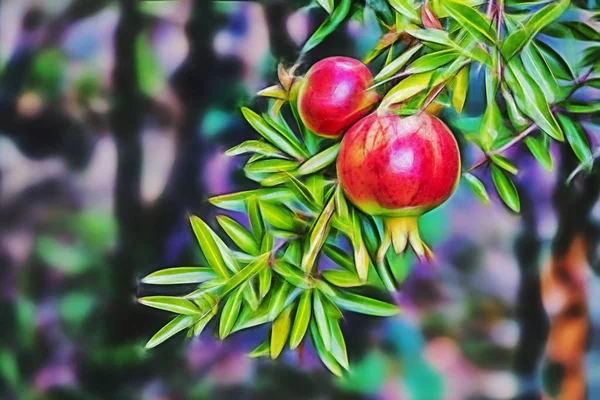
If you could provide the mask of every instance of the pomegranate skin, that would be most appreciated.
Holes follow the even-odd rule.
[[[457,186],[460,175],[460,156],[457,142],[449,129],[441,120],[423,111],[418,115],[402,118],[398,115],[373,113],[356,123],[343,138],[337,162],[337,170],[339,181],[347,197],[358,207],[370,215],[381,215],[387,217],[417,217],[438,206],[448,199]]]
[[[328,138],[338,138],[353,124],[368,113],[379,100],[379,96],[374,90],[366,91],[373,83],[373,77],[368,68],[360,61],[352,58],[338,56],[323,59],[312,66],[304,78],[298,94],[298,108],[301,119],[308,128],[316,134]]]

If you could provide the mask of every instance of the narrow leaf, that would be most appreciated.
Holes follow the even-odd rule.
[[[537,139],[530,136],[524,140],[527,146],[536,159],[546,170],[551,171],[553,168],[553,162],[548,147],[543,144],[541,139]]]
[[[364,283],[360,280],[358,276],[353,273],[349,271],[341,270],[326,270],[321,273],[322,277],[335,286],[348,288],[349,287],[358,287],[363,285]]]
[[[317,325],[320,336],[324,345],[327,350],[331,350],[331,334],[329,324],[328,317],[325,311],[322,300],[318,291],[313,292],[313,308],[315,320]]]
[[[156,271],[148,275],[141,280],[141,282],[146,284],[161,285],[186,284],[203,282],[212,279],[216,277],[215,273],[212,269],[205,267],[175,267]]]
[[[463,176],[471,189],[484,204],[488,205],[490,199],[486,189],[482,182],[478,178],[473,175],[469,173],[465,173]]]
[[[464,107],[466,101],[469,83],[470,66],[468,65],[460,70],[452,82],[453,88],[452,100],[452,104],[455,110],[459,114],[461,114]]]
[[[280,275],[288,282],[296,287],[299,287],[305,289],[312,287],[312,278],[303,274],[302,270],[291,264],[283,260],[275,260],[273,267],[276,273]]]
[[[162,328],[149,340],[145,346],[146,350],[155,347],[181,331],[190,327],[194,324],[198,317],[189,315],[180,315],[175,318],[168,323]]]
[[[509,160],[507,158],[497,154],[491,154],[490,158],[494,164],[508,172],[514,175],[518,173],[518,170],[516,166]]]
[[[517,190],[513,182],[506,174],[503,170],[493,164],[491,167],[492,173],[492,178],[499,195],[507,206],[516,212],[520,212],[520,202]]]
[[[496,35],[492,26],[492,21],[483,14],[473,8],[453,0],[443,1],[443,6],[450,16],[458,22],[469,31],[470,34],[482,41],[487,45],[494,46],[496,41],[495,37]]]
[[[408,0],[388,0],[389,4],[398,12],[405,17],[414,22],[418,23],[422,22],[421,21],[418,13],[413,6]]]
[[[329,322],[331,334],[331,352],[339,364],[347,370],[349,370],[349,365],[347,353],[346,346],[343,334],[341,330],[339,322],[335,319],[330,319]]]
[[[235,156],[248,153],[255,153],[275,158],[286,158],[287,156],[274,146],[270,144],[263,141],[257,140],[248,140],[228,150],[225,154],[229,156]]]
[[[342,376],[342,370],[335,358],[331,353],[325,346],[317,326],[315,322],[311,321],[310,325],[311,335],[312,340],[315,348],[321,360],[328,369],[334,374],[338,376]]]
[[[322,246],[325,241],[329,227],[329,223],[335,207],[334,198],[332,197],[315,222],[311,229],[305,248],[306,246],[305,252],[302,258],[301,267],[306,273],[310,273],[314,265]]]
[[[311,316],[311,311],[312,307],[311,302],[311,290],[304,290],[300,297],[293,325],[290,336],[290,348],[294,349],[298,347],[305,335]]]
[[[192,227],[202,251],[210,267],[221,277],[229,277],[229,272],[215,240],[213,236],[216,236],[209,226],[201,219],[195,216],[191,216],[190,220]]]
[[[259,254],[259,248],[257,242],[253,237],[241,224],[229,217],[224,215],[217,216],[217,220],[220,225],[227,234],[240,249],[248,254],[257,255]]]
[[[423,46],[422,44],[417,44],[406,50],[402,54],[387,65],[375,76],[374,81],[376,83],[380,82],[387,79],[391,77],[399,71]]]
[[[219,329],[219,338],[222,340],[229,335],[238,317],[240,312],[242,295],[243,290],[237,289],[232,295],[228,297],[222,311],[220,320]]]
[[[291,304],[283,310],[275,320],[272,325],[270,346],[271,358],[275,359],[279,356],[285,345],[289,336],[291,327],[291,313],[295,304]]]
[[[253,262],[249,264],[234,275],[225,282],[222,287],[221,292],[222,296],[224,296],[238,287],[238,286],[254,277],[261,269],[266,268],[269,259],[271,255],[270,253],[266,253],[257,257]]]
[[[565,115],[559,114],[558,117],[561,124],[568,142],[579,160],[589,172],[593,166],[593,158],[585,132],[580,125]]]
[[[270,345],[268,341],[265,341],[254,349],[249,355],[250,358],[253,358],[266,357],[270,355]]]
[[[347,292],[336,292],[335,296],[330,298],[336,305],[343,309],[359,313],[377,316],[391,316],[396,315],[399,311],[398,307],[392,304],[384,302],[378,300]]]
[[[336,7],[330,15],[308,40],[303,47],[301,52],[306,53],[315,47],[325,39],[330,34],[331,34],[346,17],[349,13],[352,1],[350,0],[341,0],[340,4]]]
[[[381,109],[386,109],[390,106],[404,101],[427,89],[428,88],[433,75],[433,71],[412,75],[404,79],[400,82],[385,95],[380,106]]]
[[[151,307],[175,313],[188,315],[201,313],[200,309],[193,303],[185,298],[166,296],[150,296],[137,299],[142,304]]]
[[[315,155],[309,159],[304,162],[298,169],[297,174],[300,176],[311,174],[324,169],[330,165],[335,161],[339,151],[340,143],[337,143],[332,146]]]

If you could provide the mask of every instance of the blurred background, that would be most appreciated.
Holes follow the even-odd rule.
[[[201,258],[186,217],[192,212],[214,223],[215,210],[206,202],[209,196],[254,187],[241,173],[242,160],[224,156],[225,149],[255,135],[238,110],[240,106],[265,107],[253,93],[276,82],[277,63],[290,65],[298,60],[298,49],[327,15],[321,8],[308,6],[306,1],[270,1],[0,0],[0,399],[331,399],[542,399],[542,387],[549,399],[600,399],[600,283],[594,272],[599,231],[600,207],[596,206],[600,188],[598,175],[579,176],[569,186],[563,182],[578,164],[569,149],[554,148],[556,171],[547,173],[519,147],[510,154],[520,167],[521,216],[512,215],[498,200],[486,207],[462,185],[447,204],[423,218],[422,234],[437,252],[435,265],[420,265],[408,255],[399,268],[409,276],[403,286],[401,317],[381,319],[348,314],[343,323],[352,371],[342,379],[334,379],[313,353],[289,353],[277,361],[249,359],[245,354],[264,339],[266,331],[260,329],[238,333],[221,344],[210,329],[190,342],[180,335],[151,351],[142,349],[149,337],[170,319],[168,314],[137,305],[140,277],[166,266],[195,265]],[[356,15],[302,59],[301,73],[317,60],[330,55],[365,56],[382,35],[371,11]],[[441,116],[457,131],[476,133],[482,111],[483,81],[474,67],[466,113],[459,117],[446,110]],[[465,166],[477,159],[473,149],[463,148]],[[590,125],[588,134],[597,135],[599,127]]]

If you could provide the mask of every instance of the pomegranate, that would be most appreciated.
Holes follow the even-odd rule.
[[[349,200],[367,214],[383,216],[385,224],[385,235],[378,257],[383,257],[391,243],[397,253],[403,252],[409,243],[420,258],[431,259],[431,251],[420,239],[417,223],[419,216],[435,208],[447,200],[456,188],[460,175],[460,156],[456,140],[447,126],[437,118],[425,112],[404,118],[394,114],[375,112],[362,119],[348,130],[342,141],[337,162],[337,171],[339,182]]]
[[[367,90],[373,83],[373,77],[368,68],[361,61],[351,58],[338,56],[326,58],[318,62],[311,67],[302,81],[297,98],[300,117],[306,126],[317,135],[329,138],[336,138],[341,136],[347,128],[366,115],[379,100],[379,95],[373,90]]]

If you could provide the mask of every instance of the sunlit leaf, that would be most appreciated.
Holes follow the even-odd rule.
[[[399,311],[398,307],[392,304],[363,296],[347,292],[336,292],[334,296],[330,298],[336,305],[343,309],[359,313],[377,316],[391,316],[396,315]]]
[[[383,99],[380,106],[381,109],[385,109],[394,104],[402,102],[412,97],[428,88],[434,71],[429,71],[423,73],[412,75],[404,79],[388,92]]]
[[[343,334],[341,330],[339,322],[335,319],[329,319],[329,323],[331,334],[331,352],[339,364],[347,370],[349,370],[349,365],[346,347],[346,345]]]
[[[452,104],[456,112],[461,114],[464,107],[466,101],[469,83],[470,68],[469,64],[461,69],[452,82],[453,89],[452,98]]]
[[[549,171],[553,170],[553,162],[548,147],[543,143],[543,139],[537,139],[530,136],[524,140],[527,146],[536,159],[543,167]]]
[[[229,217],[224,215],[217,216],[217,220],[220,225],[227,234],[240,249],[246,253],[255,255],[259,254],[259,246],[254,238],[241,224]]]
[[[219,329],[219,338],[222,340],[229,335],[238,317],[240,312],[242,295],[243,290],[238,289],[229,296],[226,301],[222,311],[220,320]]]
[[[413,74],[430,71],[434,70],[455,60],[459,55],[457,51],[453,49],[447,49],[429,53],[423,56],[414,60],[406,70],[406,73]]]
[[[375,76],[374,80],[376,83],[387,79],[391,77],[399,71],[403,66],[407,64],[410,59],[424,46],[420,44],[417,44],[406,50],[399,56],[387,65]]]
[[[176,334],[190,327],[195,323],[199,316],[185,315],[180,315],[175,318],[168,323],[162,328],[149,340],[145,346],[145,348],[149,349],[157,346]]]
[[[258,189],[233,193],[216,196],[209,199],[210,203],[223,209],[234,211],[246,211],[246,202],[250,197],[254,196],[258,199],[264,202],[271,202],[284,203],[293,200],[295,197],[294,193],[288,188],[271,188],[267,189]]]
[[[490,158],[494,164],[508,172],[512,174],[517,174],[518,170],[516,166],[509,160],[507,158],[497,154],[491,154]]]
[[[342,370],[335,358],[331,353],[326,347],[321,336],[316,323],[312,320],[310,324],[311,337],[315,348],[321,360],[328,369],[334,374],[338,376],[342,376]]]
[[[300,176],[311,174],[315,172],[319,171],[329,166],[335,161],[339,151],[340,143],[337,143],[332,146],[315,155],[309,159],[304,162],[298,169],[297,174]]]
[[[161,285],[186,284],[203,282],[212,279],[216,277],[215,273],[212,269],[205,267],[175,267],[156,271],[148,275],[141,280],[141,282],[146,284]]]
[[[200,309],[192,302],[184,298],[168,296],[150,296],[137,299],[142,304],[151,307],[179,314],[197,314],[201,313]]]
[[[362,238],[362,230],[359,215],[353,207],[351,216],[353,221],[353,228],[351,234],[351,240],[354,250],[354,261],[357,274],[359,278],[362,282],[366,282],[368,277],[369,261],[369,256],[366,247]]]
[[[288,282],[296,287],[299,287],[305,289],[312,287],[312,279],[308,276],[304,275],[303,271],[297,267],[283,260],[275,260],[273,267],[276,273],[280,275]]]
[[[308,273],[312,270],[318,255],[325,241],[330,225],[329,223],[335,208],[334,198],[332,197],[327,204],[316,220],[310,231],[306,244],[304,254],[302,258],[301,265],[301,269]]]
[[[333,10],[334,6],[334,0],[317,0],[320,6],[324,8],[327,12],[327,13],[331,14]]]
[[[405,30],[406,33],[415,38],[425,42],[428,42],[450,47],[454,44],[448,35],[448,33],[442,30],[438,30],[422,29],[418,27],[413,25],[408,27]]]
[[[470,34],[482,41],[486,44],[491,46],[495,45],[496,39],[496,34],[492,26],[492,22],[486,16],[475,9],[453,0],[442,1],[443,6],[450,16],[461,24],[464,28],[468,30]]]
[[[253,358],[266,357],[270,356],[270,345],[268,341],[265,341],[254,349],[252,351],[249,355],[250,358]]]
[[[363,282],[359,278],[358,276],[353,273],[349,271],[341,270],[326,270],[321,273],[322,277],[332,284],[339,287],[355,287],[362,286]]]
[[[190,220],[192,227],[202,251],[210,267],[221,277],[228,277],[229,273],[228,269],[222,256],[215,240],[216,235],[204,221],[195,216],[191,216]]]
[[[266,142],[258,140],[248,140],[230,149],[226,153],[226,155],[233,156],[249,153],[256,153],[264,155],[269,157],[280,158],[287,158],[288,156],[281,152],[274,146]]]
[[[270,346],[271,358],[275,359],[279,356],[285,345],[289,336],[291,327],[291,314],[294,304],[291,304],[284,309],[275,320],[272,325]]]
[[[413,22],[420,23],[421,21],[418,13],[413,6],[412,2],[408,0],[388,0],[389,4],[398,12]]]
[[[297,224],[295,218],[293,214],[289,209],[278,206],[268,203],[262,203],[261,201],[260,206],[261,214],[264,220],[270,225],[278,229],[281,229],[287,231],[295,231]]]
[[[222,296],[224,296],[238,287],[238,286],[254,277],[263,268],[267,267],[267,264],[270,257],[270,253],[266,253],[257,257],[253,262],[249,264],[231,277],[223,284],[221,291]]]
[[[327,350],[331,350],[331,334],[329,324],[328,317],[325,310],[321,296],[318,291],[314,291],[313,296],[313,304],[314,318],[316,322],[318,328],[319,334],[322,340],[323,344]]]

